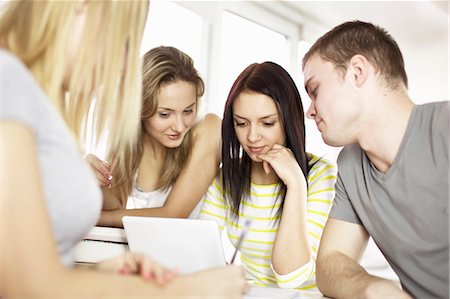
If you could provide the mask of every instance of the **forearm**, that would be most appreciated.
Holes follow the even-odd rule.
[[[120,200],[120,198],[110,189],[106,187],[102,187],[103,201],[102,211],[103,210],[113,210],[123,208],[124,206]]]
[[[176,217],[171,209],[165,206],[160,208],[154,208],[132,209],[119,209],[107,211],[102,211],[101,216],[98,222],[98,226],[117,227],[123,227],[122,218],[125,216],[133,216],[156,217],[166,217],[171,218]]]
[[[326,296],[337,298],[373,298],[383,296],[380,291],[385,292],[387,296],[399,298],[403,296],[408,297],[394,282],[368,274],[367,271],[356,262],[350,258],[338,252],[319,258],[317,264],[317,284],[321,292]]]
[[[282,215],[279,227],[272,251],[272,262],[274,270],[279,274],[284,274],[289,273],[299,268],[308,263],[311,259],[311,248],[308,236],[306,218],[307,220],[306,203],[306,186],[295,186],[287,189]]]
[[[74,270],[66,269],[52,275],[48,273],[39,278],[40,275],[31,275],[29,281],[25,282],[22,280],[18,283],[16,288],[11,288],[9,294],[5,294],[6,297],[17,298],[63,298],[67,297],[80,298],[144,297],[180,297],[185,295],[185,292],[191,291],[185,281],[186,277],[178,277],[164,287],[159,286],[154,282],[150,282],[137,275],[120,275],[82,269]],[[49,279],[52,283],[48,283]]]

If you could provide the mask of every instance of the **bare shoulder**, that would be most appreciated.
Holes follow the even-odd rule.
[[[216,114],[209,113],[202,118],[196,126],[193,133],[195,142],[199,142],[203,143],[208,141],[219,140],[221,139],[221,127],[222,121]]]
[[[222,121],[216,114],[210,113],[208,114],[207,114],[200,120],[195,129],[194,136],[206,134],[210,134],[215,133],[215,134],[220,133]]]
[[[201,152],[208,151],[219,152],[221,144],[221,130],[222,120],[216,115],[211,113],[206,115],[201,119],[195,128],[193,133],[194,141],[194,152],[200,151]]]

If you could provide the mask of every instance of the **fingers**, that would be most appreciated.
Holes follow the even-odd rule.
[[[284,153],[291,153],[291,150],[288,148],[284,146],[278,144],[274,144],[270,150],[267,153],[258,155],[258,157],[263,156],[275,156]]]
[[[130,273],[134,273],[138,274],[148,281],[156,282],[161,285],[164,285],[169,282],[173,280],[179,273],[175,270],[169,270],[145,255],[134,253],[129,252],[127,260],[131,271]]]
[[[109,162],[105,160],[102,161],[102,162],[109,172],[110,169],[110,165],[111,166]]]
[[[122,257],[121,265],[118,271],[118,273],[127,275],[128,274],[135,273],[138,271],[139,267],[133,256],[130,252],[126,252]]]
[[[92,154],[85,155],[85,159],[89,164],[95,175],[101,186],[109,187],[112,185],[112,181],[113,177],[110,171],[110,163],[107,161],[103,161],[101,160],[96,156]]]
[[[263,161],[263,168],[266,174],[269,174],[270,173],[272,169],[270,165],[267,161]]]
[[[234,277],[235,277],[234,285],[238,287],[241,291],[241,294],[244,294],[248,292],[250,288],[250,286],[248,285],[245,273],[245,271],[242,267],[231,265],[229,266],[227,266],[227,267],[236,273]]]
[[[160,265],[149,258],[141,257],[140,264],[140,275],[149,281],[154,281],[161,285],[163,285],[172,279],[175,275],[175,271],[170,271],[166,269]]]
[[[277,159],[284,157],[289,157],[287,156],[293,155],[291,150],[290,149],[278,144],[274,144],[271,150],[264,154],[261,154],[257,156],[259,159],[263,160],[263,164],[264,170],[267,174],[271,171],[273,167],[271,167],[273,162]]]
[[[91,169],[93,172],[96,178],[99,183],[100,186],[104,187],[108,187],[109,188],[111,186],[112,182],[101,173],[95,168],[91,165]]]
[[[261,154],[257,156],[262,162],[263,169],[266,174],[268,174],[272,171],[287,185],[300,176],[301,171],[300,167],[297,162],[293,153],[290,149],[276,143],[267,153]]]
[[[287,149],[288,149],[288,148],[279,144],[275,144],[272,146],[272,150]]]

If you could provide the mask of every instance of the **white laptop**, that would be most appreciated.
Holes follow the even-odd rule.
[[[122,219],[128,241],[129,248],[133,252],[137,252],[146,254],[164,266],[170,269],[178,269],[179,273],[183,274],[192,273],[197,271],[225,265],[225,261],[220,232],[218,225],[215,221],[211,220],[147,217],[125,216]]]

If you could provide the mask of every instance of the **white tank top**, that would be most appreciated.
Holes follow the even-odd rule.
[[[172,189],[172,186],[170,186],[166,189],[159,189],[151,191],[145,191],[139,188],[137,183],[138,171],[137,171],[134,178],[132,193],[127,200],[126,209],[156,208],[161,207],[165,204],[168,196]],[[199,218],[200,211],[201,205],[201,200],[199,202],[191,213],[188,218]]]
[[[160,189],[148,192],[141,190],[135,183],[132,191],[132,195],[128,197],[126,208],[129,209],[152,208],[162,207],[164,204],[172,188],[172,186],[164,190]]]

